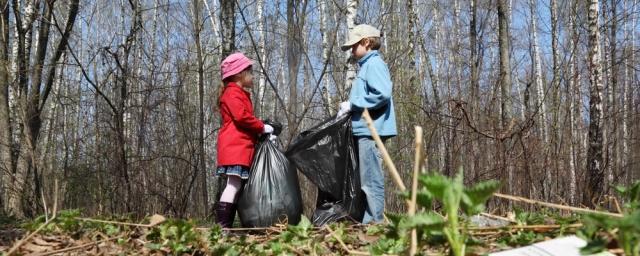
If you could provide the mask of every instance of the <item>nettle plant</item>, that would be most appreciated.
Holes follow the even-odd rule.
[[[444,237],[450,248],[450,254],[458,256],[465,255],[466,245],[470,237],[467,229],[468,223],[460,219],[460,214],[471,216],[482,212],[485,208],[485,202],[500,188],[500,183],[493,180],[480,182],[468,187],[463,185],[463,173],[462,168],[454,179],[435,173],[426,174],[419,177],[419,182],[421,186],[417,193],[417,207],[423,209],[413,216],[403,215],[391,215],[392,225],[391,229],[400,239],[405,240],[411,229],[416,229],[428,240],[433,238]],[[442,206],[442,213],[432,210],[435,202]]]
[[[593,253],[602,251],[612,246],[617,246],[623,249],[625,255],[640,256],[640,180],[629,187],[617,186],[616,190],[619,194],[624,202],[623,209],[623,217],[617,218],[604,215],[591,214],[583,216],[583,228],[577,234],[589,241],[587,246],[583,248],[582,253]]]

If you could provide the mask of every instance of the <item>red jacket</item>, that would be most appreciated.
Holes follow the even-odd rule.
[[[259,135],[263,132],[264,126],[263,122],[255,117],[253,112],[253,108],[249,93],[233,82],[226,86],[220,98],[220,112],[223,123],[218,135],[217,154],[217,166],[232,165],[242,165],[250,168],[253,156],[255,144]]]

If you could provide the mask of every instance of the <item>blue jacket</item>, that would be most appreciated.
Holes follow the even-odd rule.
[[[392,97],[392,83],[387,65],[382,59],[377,49],[369,52],[358,61],[360,68],[356,78],[352,84],[349,101],[351,102],[353,136],[372,136],[362,115],[364,108],[367,108],[373,120],[375,128],[380,136],[385,137],[392,137],[397,135],[395,116]]]

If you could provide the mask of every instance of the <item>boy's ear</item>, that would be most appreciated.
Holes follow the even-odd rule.
[[[367,38],[363,39],[363,41],[364,45],[367,50],[369,50],[373,47],[371,45],[372,43],[370,38]]]

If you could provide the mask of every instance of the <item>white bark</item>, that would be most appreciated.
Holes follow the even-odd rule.
[[[598,17],[599,7],[598,0],[591,0],[589,5],[588,16],[589,46],[590,90],[590,112],[589,139],[589,147],[587,155],[587,167],[589,183],[588,192],[584,203],[593,206],[595,201],[599,200],[603,193],[604,179],[603,161],[602,120],[603,113],[602,98],[602,74],[600,46],[600,37]]]
[[[440,43],[441,38],[440,19],[440,14],[437,0],[432,0],[432,15],[433,19],[432,22],[433,44],[434,59],[433,76],[432,87],[433,87],[435,110],[440,112],[441,103],[439,98],[440,90],[439,86],[440,84],[440,69],[441,61],[443,58],[443,53]],[[445,157],[447,153],[446,150],[446,141],[444,129],[438,127],[438,139],[437,146],[438,154],[437,158],[438,170],[445,172],[446,168]]]
[[[327,0],[319,0],[320,8],[320,29],[322,36],[322,64],[326,63],[329,58],[330,53],[329,48],[330,48],[329,41],[330,33],[327,28],[328,28],[328,17],[329,15],[327,11]],[[329,115],[332,116],[334,112],[335,106],[333,106],[329,91],[330,81],[329,77],[326,74],[324,77],[322,93],[324,98],[327,105],[327,110],[329,111]]]
[[[530,10],[530,21],[532,41],[532,45],[534,69],[533,71],[535,86],[536,97],[535,98],[536,106],[535,108],[539,114],[538,117],[538,124],[544,143],[545,147],[549,147],[550,146],[549,139],[549,126],[547,116],[547,107],[545,99],[545,94],[542,79],[542,73],[540,52],[537,35],[537,17],[536,12],[537,8],[536,1],[532,0],[529,0]],[[548,199],[550,187],[550,184],[552,180],[550,167],[548,165],[548,148],[543,149],[544,160],[542,167],[544,169],[545,177],[545,182],[543,183],[545,199]]]
[[[612,154],[613,152],[610,143],[612,132],[612,125],[611,121],[614,120],[613,108],[613,102],[612,79],[613,75],[611,63],[612,56],[610,55],[611,43],[610,37],[607,36],[610,31],[610,25],[606,23],[610,23],[609,18],[608,0],[603,0],[601,9],[604,22],[605,22],[602,33],[604,36],[601,43],[604,50],[600,50],[600,58],[604,66],[602,69],[602,82],[604,97],[602,100],[603,113],[607,113],[607,116],[601,116],[602,133],[603,157],[604,155],[603,163],[609,163],[604,166],[604,170],[606,181],[603,185],[605,193],[609,190],[609,186],[613,181]]]
[[[572,11],[569,18],[569,29],[571,29],[571,35],[568,41],[570,45],[571,55],[569,63],[569,71],[571,75],[568,81],[567,95],[569,102],[569,109],[567,114],[569,118],[570,129],[569,140],[569,153],[570,157],[569,166],[569,203],[574,206],[577,202],[576,197],[577,179],[576,175],[577,155],[575,144],[576,144],[576,131],[579,127],[577,126],[576,121],[579,117],[574,110],[577,107],[575,106],[576,98],[580,96],[575,94],[575,88],[580,86],[579,85],[577,61],[577,51],[578,47],[577,42],[576,5],[575,1],[571,3],[572,5]]]
[[[355,19],[357,14],[358,0],[346,0],[347,13],[346,14],[347,33],[345,36],[345,40],[342,41],[346,42],[348,39],[348,35],[351,30],[355,27]],[[347,95],[349,90],[350,92],[351,85],[356,75],[356,66],[355,62],[351,57],[351,51],[345,51],[345,57],[347,64],[347,68],[345,80],[345,91],[341,93],[347,93]]]
[[[221,45],[220,24],[218,21],[217,23],[215,18],[219,16],[213,11],[217,8],[217,4],[218,0],[213,0],[212,2],[213,8],[210,8],[209,3],[208,5],[208,0],[203,0],[206,9],[209,14],[210,20],[212,25],[213,35],[214,42],[216,46],[220,46]],[[222,48],[218,47],[218,54],[221,54]]]
[[[532,45],[532,49],[534,57],[533,61],[534,63],[534,78],[536,94],[536,109],[539,109],[539,118],[538,122],[541,129],[542,134],[545,145],[549,145],[548,131],[547,112],[547,108],[545,98],[545,94],[543,85],[542,80],[542,74],[540,52],[538,43],[537,32],[536,14],[535,10],[537,9],[536,0],[529,0],[531,15],[530,19],[531,25]]]
[[[258,44],[260,58],[263,63],[263,67],[268,67],[266,53],[266,33],[264,23],[265,23],[264,10],[264,0],[257,0],[257,29],[260,36]],[[262,114],[262,110],[264,109],[264,95],[266,88],[266,77],[264,73],[260,72],[259,79],[258,88],[257,103],[259,109],[258,113]],[[260,68],[258,67],[254,67],[254,71]]]

